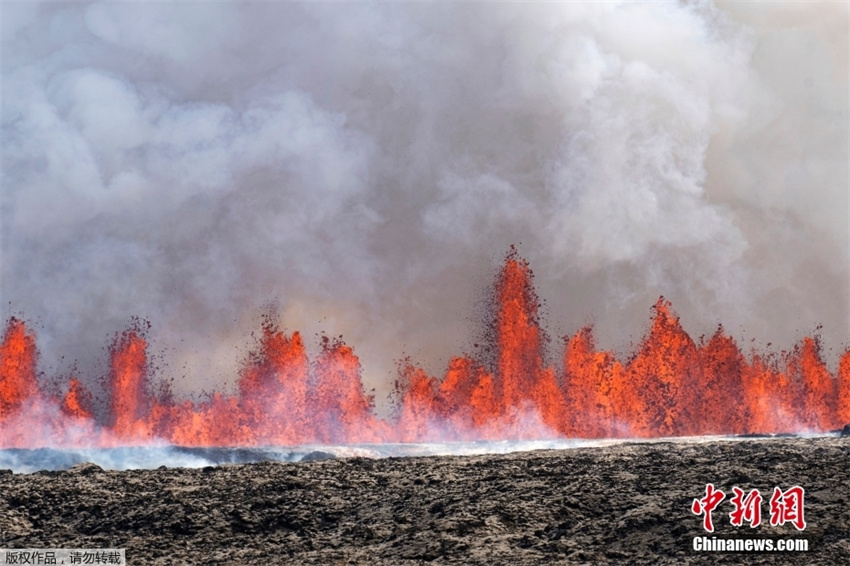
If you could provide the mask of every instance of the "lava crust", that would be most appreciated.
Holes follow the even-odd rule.
[[[850,438],[755,439],[691,443],[659,442],[494,455],[373,459],[356,458],[324,460],[293,464],[265,463],[186,469],[104,471],[89,463],[65,471],[28,474],[0,473],[0,548],[126,548],[128,564],[523,564],[850,564]],[[715,553],[693,551],[692,540],[699,536],[726,538],[808,539],[809,552]],[[769,524],[769,500],[775,486],[786,488],[804,486],[806,529],[800,533],[790,524],[774,527]],[[729,518],[733,486],[759,490],[763,496],[761,526],[732,527]],[[728,495],[713,514],[716,531],[711,535],[703,530],[702,519],[691,511],[692,500],[703,496],[708,482]]]

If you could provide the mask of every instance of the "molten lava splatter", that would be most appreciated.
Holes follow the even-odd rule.
[[[10,417],[15,413],[20,411],[27,400],[38,395],[38,387],[36,379],[36,371],[37,353],[34,335],[28,332],[24,323],[16,318],[12,317],[7,326],[0,349],[0,422]]]
[[[92,397],[79,380],[72,377],[69,381],[69,389],[63,400],[60,408],[64,414],[73,419],[87,420],[93,418],[92,407]]]
[[[610,352],[598,350],[590,327],[565,338],[560,370],[547,364],[543,352],[548,340],[539,321],[539,301],[528,264],[512,248],[496,278],[486,360],[467,355],[452,358],[442,379],[429,375],[408,360],[401,365],[396,388],[397,408],[389,420],[376,417],[373,397],[364,393],[359,360],[350,346],[337,339],[323,338],[317,358],[310,360],[299,332],[285,333],[269,320],[264,323],[254,351],[243,361],[235,394],[214,393],[201,403],[175,401],[167,388],[156,390],[148,358],[147,326],[137,321],[111,344],[107,393],[110,400],[105,410],[95,411],[90,393],[76,376],[70,379],[63,399],[46,398],[38,387],[36,337],[18,317],[9,319],[0,348],[0,448],[51,446],[116,446],[162,441],[185,446],[293,445],[311,443],[406,442],[496,439],[635,437],[835,430],[850,420],[850,351],[844,352],[834,376],[823,362],[817,338],[804,338],[795,348],[778,356],[753,352],[749,360],[721,326],[707,342],[695,343],[682,328],[671,304],[662,297],[653,307],[651,326],[633,356],[624,362]]]
[[[147,342],[140,334],[139,329],[135,328],[118,335],[110,349],[111,359],[110,377],[112,404],[112,429],[119,438],[139,438],[144,439],[150,437],[153,425],[147,417],[150,412],[151,402],[148,390]]]

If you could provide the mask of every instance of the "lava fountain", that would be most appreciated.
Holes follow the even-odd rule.
[[[671,304],[661,296],[654,306],[650,329],[627,361],[596,347],[590,326],[565,338],[561,370],[546,364],[543,352],[547,341],[539,316],[539,303],[529,265],[512,248],[496,278],[486,355],[452,357],[443,378],[431,376],[408,360],[401,365],[396,386],[396,410],[389,419],[376,417],[373,397],[364,394],[359,359],[350,345],[324,337],[317,358],[310,360],[299,332],[286,335],[271,321],[264,322],[256,348],[242,364],[235,394],[214,393],[201,403],[177,402],[166,388],[151,383],[145,324],[137,320],[111,343],[107,392],[110,400],[105,411],[93,411],[92,396],[77,377],[69,377],[65,396],[50,395],[39,386],[36,336],[19,317],[9,319],[0,346],[0,448],[89,448],[144,445],[154,442],[193,447],[465,441],[506,439],[655,437],[835,430],[850,420],[850,350],[844,352],[834,374],[824,365],[817,338],[806,337],[791,350],[775,355],[753,352],[748,358],[721,326],[710,339],[696,344],[681,326]]]

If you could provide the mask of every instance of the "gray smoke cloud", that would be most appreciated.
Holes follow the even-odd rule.
[[[151,340],[167,375],[185,376],[177,390],[211,389],[233,379],[263,309],[272,303],[286,329],[343,335],[362,359],[367,385],[386,392],[398,358],[406,353],[437,375],[450,356],[469,349],[481,298],[510,243],[532,264],[553,337],[594,321],[601,346],[625,351],[642,336],[658,294],[669,298],[692,336],[712,332],[720,321],[736,338],[787,347],[822,323],[826,345],[838,349],[850,338],[848,274],[848,7],[846,3],[608,3],[472,4],[318,3],[2,3],[2,170],[0,294],[5,309],[37,321],[44,366],[54,373],[68,372],[72,359],[85,376],[105,371],[104,344],[136,314],[152,321]]]

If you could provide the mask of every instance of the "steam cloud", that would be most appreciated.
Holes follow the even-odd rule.
[[[731,334],[787,347],[822,323],[826,345],[840,348],[848,339],[848,8],[846,3],[569,3],[558,4],[2,3],[2,251],[0,294],[5,310],[37,320],[43,367],[90,376],[103,372],[105,343],[135,315],[151,319],[153,351],[161,350],[166,374],[187,376],[176,389],[215,388],[234,376],[260,312],[271,301],[288,329],[344,335],[363,361],[366,383],[384,392],[404,352],[438,375],[449,356],[467,348],[474,331],[475,305],[508,245],[516,242],[534,269],[552,334],[568,333],[594,320],[602,347],[624,348],[641,337],[658,294],[669,297],[691,334],[710,333],[722,321]]]

